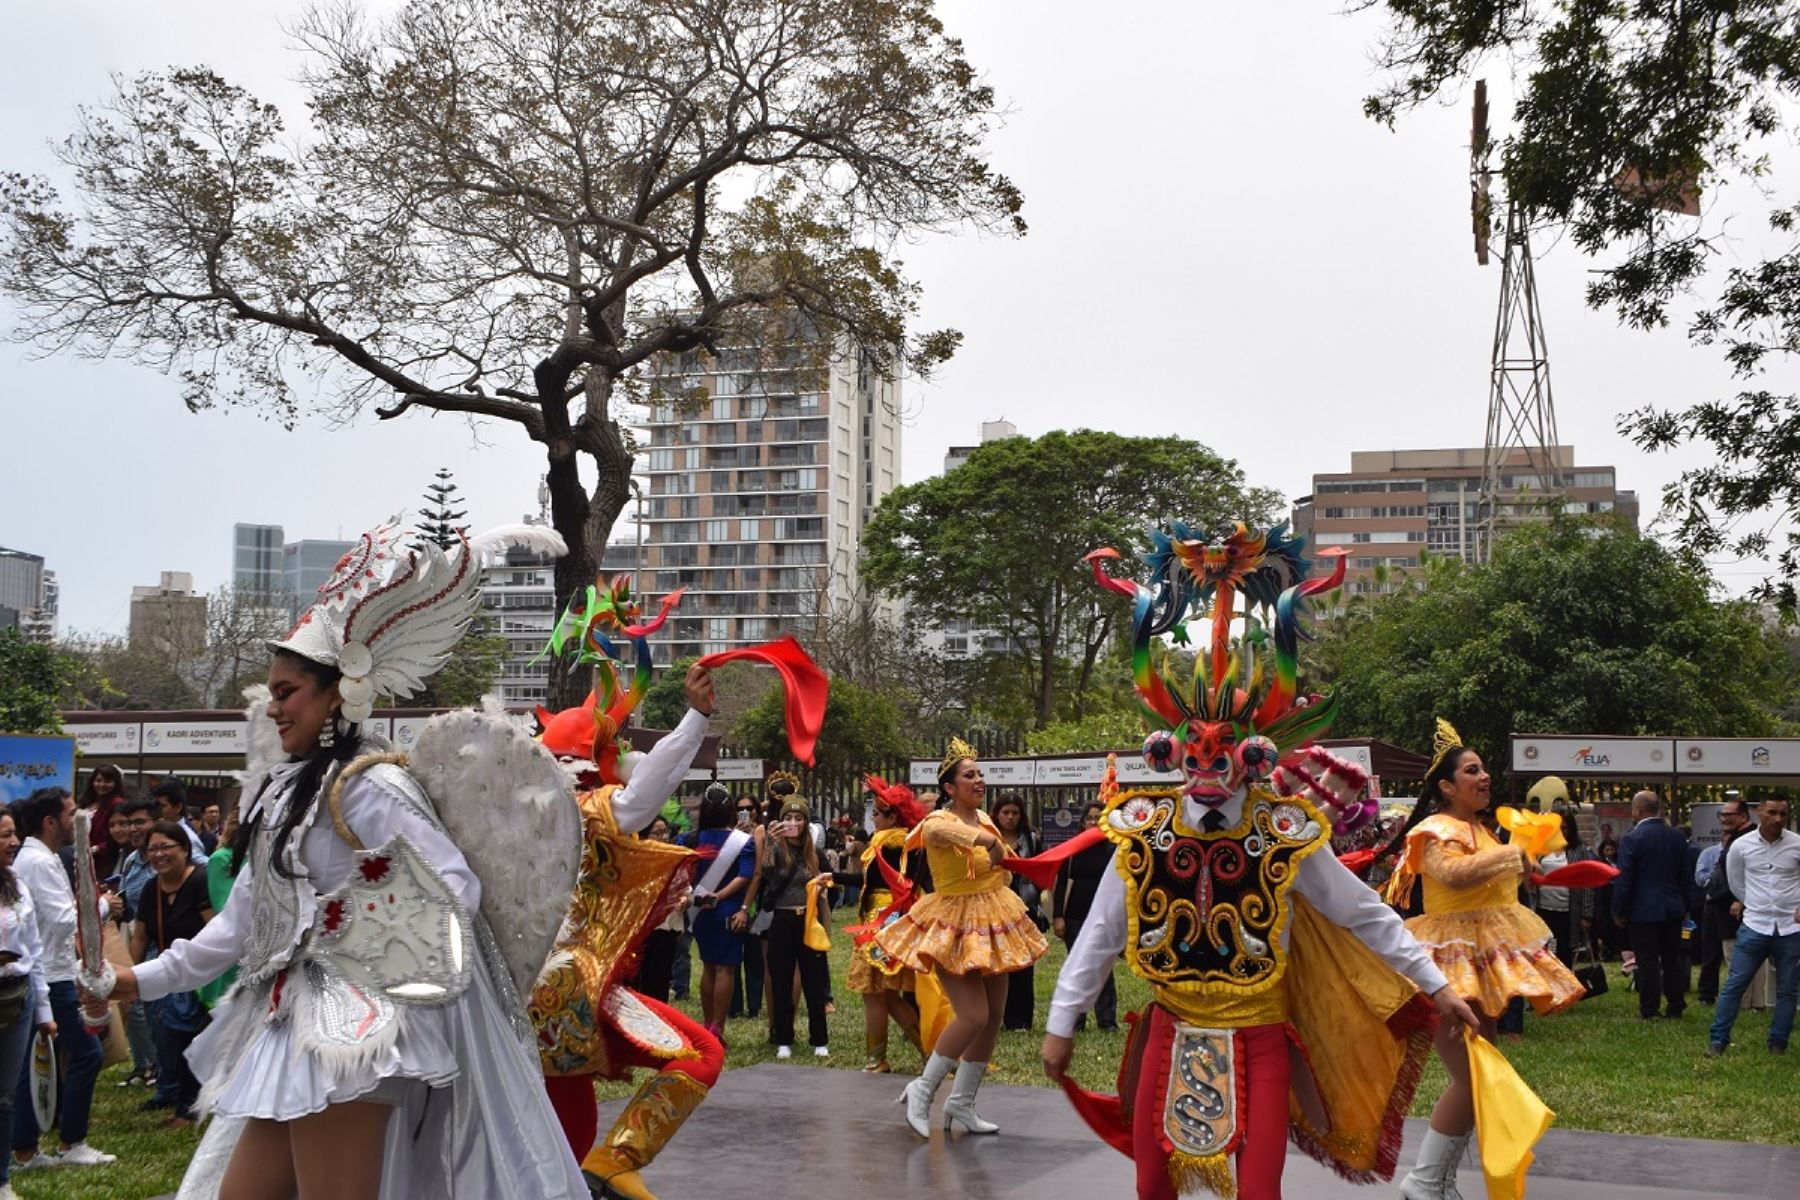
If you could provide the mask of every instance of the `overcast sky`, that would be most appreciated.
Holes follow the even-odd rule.
[[[948,445],[974,441],[979,420],[1006,417],[1028,435],[1081,426],[1193,437],[1240,461],[1252,482],[1304,494],[1313,472],[1348,469],[1348,450],[1480,445],[1499,270],[1475,266],[1468,229],[1466,95],[1408,118],[1392,133],[1361,116],[1377,25],[1334,0],[1284,4],[1125,0],[1106,5],[943,0],[942,18],[1012,111],[990,157],[1024,189],[1030,235],[1018,241],[964,235],[906,248],[908,271],[925,286],[923,325],[963,330],[965,347],[929,386],[906,381],[905,478],[935,474]],[[126,361],[36,360],[23,347],[0,344],[0,544],[44,554],[62,582],[62,629],[123,630],[131,588],[167,570],[191,571],[202,590],[229,581],[232,522],[281,522],[290,538],[351,536],[390,510],[411,505],[440,464],[454,469],[478,528],[532,512],[541,458],[513,429],[426,416],[288,433],[247,413],[188,415],[171,380]],[[51,171],[46,141],[71,129],[76,106],[104,96],[110,74],[202,62],[272,102],[295,106],[297,62],[279,26],[299,8],[286,0],[162,0],[138,6],[92,0],[15,0],[0,53],[0,170]],[[1695,456],[1643,455],[1614,432],[1617,414],[1645,402],[1678,404],[1732,390],[1718,355],[1690,347],[1681,332],[1631,333],[1581,303],[1588,263],[1566,245],[1541,245],[1539,273],[1561,437],[1588,463],[1612,464],[1653,510],[1659,489]],[[1726,246],[1725,262],[1751,258],[1759,247],[1763,205],[1730,193],[1709,197],[1708,221],[1743,238]],[[1493,70],[1494,130],[1502,135],[1510,109],[1507,82]],[[1750,581],[1743,568],[1723,567],[1734,589]]]

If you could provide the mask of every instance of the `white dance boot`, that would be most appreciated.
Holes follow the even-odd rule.
[[[1456,1185],[1457,1170],[1472,1133],[1452,1137],[1428,1128],[1414,1168],[1401,1180],[1400,1193],[1403,1200],[1462,1200]]]
[[[958,1060],[934,1052],[929,1057],[921,1074],[907,1085],[900,1098],[906,1107],[905,1120],[914,1133],[923,1138],[930,1138],[930,1107],[940,1086]]]
[[[958,1065],[951,1094],[946,1101],[943,1112],[945,1132],[950,1132],[953,1122],[960,1123],[968,1133],[985,1135],[998,1134],[1000,1126],[985,1120],[974,1110],[974,1099],[988,1068],[988,1063],[963,1061]]]

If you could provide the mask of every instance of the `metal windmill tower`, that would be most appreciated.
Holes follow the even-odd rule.
[[[1548,358],[1526,215],[1507,195],[1501,284],[1492,350],[1482,483],[1477,504],[1475,558],[1487,562],[1496,535],[1520,509],[1544,510],[1555,503],[1564,482],[1555,456],[1558,443]],[[1472,123],[1471,176],[1473,221],[1477,264],[1487,265],[1493,208],[1486,87],[1484,79],[1476,84]]]

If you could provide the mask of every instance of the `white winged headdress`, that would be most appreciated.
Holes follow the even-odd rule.
[[[483,559],[489,552],[517,544],[559,555],[567,550],[560,536],[547,526],[509,525],[466,539],[447,552],[428,541],[408,542],[400,536],[398,516],[366,533],[342,559],[312,605],[284,639],[268,643],[271,650],[285,650],[339,670],[343,718],[355,724],[369,719],[377,693],[403,699],[422,689],[425,679],[442,667],[472,621],[479,606]]]

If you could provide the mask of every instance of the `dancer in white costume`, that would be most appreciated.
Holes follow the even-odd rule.
[[[212,1122],[178,1195],[184,1200],[475,1198],[482,1200],[585,1200],[589,1193],[547,1100],[523,1002],[549,952],[575,880],[581,821],[570,785],[551,755],[502,716],[464,711],[433,719],[404,757],[364,730],[376,692],[410,696],[442,662],[475,613],[483,551],[519,539],[561,552],[560,539],[542,529],[509,529],[445,551],[398,541],[391,524],[365,536],[288,637],[272,645],[267,714],[288,758],[246,782],[239,859],[243,866],[229,902],[199,936],[134,969],[119,968],[113,999],[150,999],[196,987],[238,965],[238,983],[190,1054]]]

